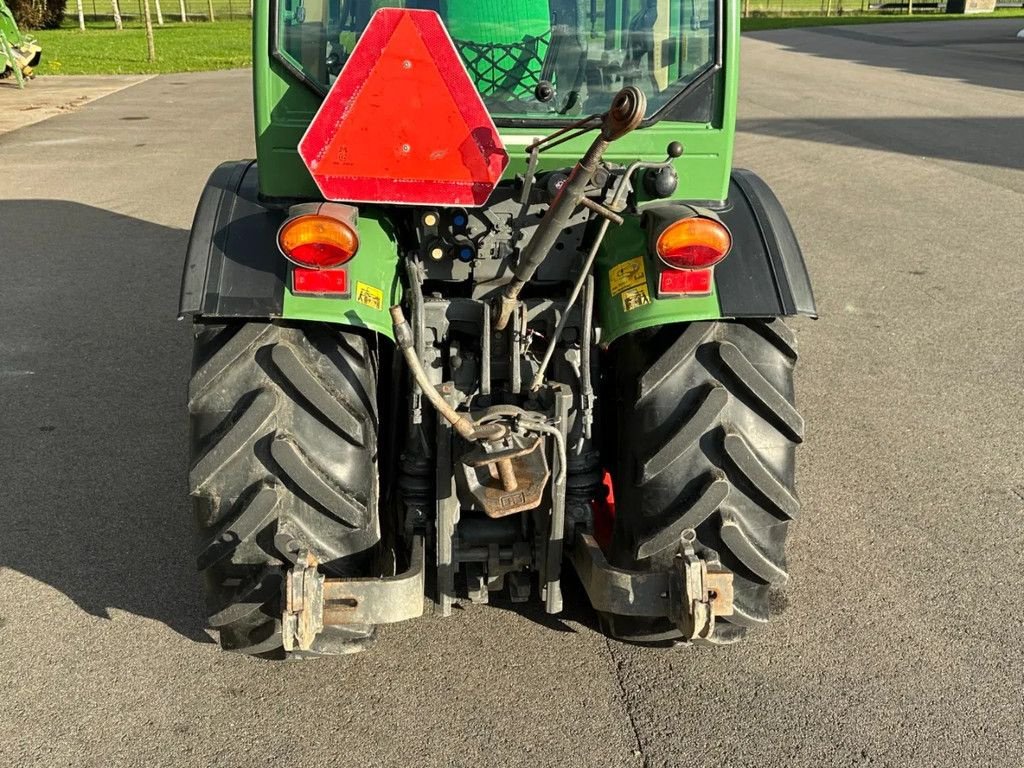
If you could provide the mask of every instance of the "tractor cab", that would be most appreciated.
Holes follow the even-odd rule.
[[[613,96],[624,86],[635,85],[645,93],[651,114],[656,114],[715,63],[716,7],[712,0],[610,0],[606,2],[579,0],[414,0],[410,2],[370,2],[366,0],[279,0],[276,10],[274,48],[278,56],[319,89],[327,89],[337,77],[366,28],[374,10],[389,6],[431,10],[439,14],[486,106],[496,118],[524,118],[553,121],[606,110]]]

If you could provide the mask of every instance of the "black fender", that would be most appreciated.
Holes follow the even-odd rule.
[[[183,273],[179,305],[179,316],[191,315],[217,318],[266,318],[281,316],[287,265],[277,248],[277,233],[287,211],[267,207],[259,199],[257,166],[254,160],[223,163],[213,171],[202,193],[193,222]]]
[[[716,289],[723,317],[768,317],[794,315],[818,316],[810,280],[801,249],[789,220],[778,199],[766,183],[750,170],[735,169],[732,173],[726,205],[713,211],[731,231],[734,244],[729,255],[715,267]]]

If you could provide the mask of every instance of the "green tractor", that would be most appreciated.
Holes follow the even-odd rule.
[[[786,215],[768,186],[752,172],[732,169],[739,58],[739,5],[731,0],[259,0],[254,11],[255,158],[217,167],[200,199],[186,258],[179,311],[194,321],[194,354],[189,392],[192,500],[200,534],[198,564],[206,583],[209,619],[224,648],[267,658],[302,658],[358,651],[372,641],[377,626],[451,610],[457,601],[539,601],[550,615],[563,610],[563,578],[576,580],[568,595],[586,595],[608,636],[639,644],[730,643],[768,621],[772,590],[786,582],[785,537],[798,511],[793,455],[805,432],[792,391],[797,344],[783,317],[817,312],[804,260]]]
[[[22,34],[12,13],[3,0],[0,0],[0,80],[13,75],[20,87],[24,80],[33,76],[33,70],[41,59],[41,48],[34,37]]]

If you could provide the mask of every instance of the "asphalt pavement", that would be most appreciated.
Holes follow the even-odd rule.
[[[123,75],[119,76],[77,76],[34,78],[21,89],[13,76],[0,81],[0,134],[8,132],[55,116],[73,111],[92,101],[146,80],[149,76]]]
[[[220,161],[253,155],[247,72],[160,76],[0,139],[0,765],[37,766],[853,766],[1024,766],[1024,402],[1024,321],[1024,42],[1014,40],[1019,19],[785,30],[745,37],[737,165],[758,170],[784,201],[805,249],[822,318],[794,323],[801,347],[797,397],[808,424],[797,476],[803,507],[790,548],[791,587],[777,599],[775,622],[742,645],[718,649],[644,650],[606,642],[578,604],[561,621],[490,605],[387,628],[371,653],[312,663],[276,665],[220,652],[203,630],[186,495],[185,392],[190,353],[188,327],[174,320],[180,270],[193,209],[208,173]]]

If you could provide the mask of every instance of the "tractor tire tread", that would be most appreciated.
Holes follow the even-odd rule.
[[[375,549],[380,539],[377,468],[376,359],[366,335],[332,326],[239,322],[196,325],[193,375],[189,388],[190,428],[193,461],[189,479],[199,533],[197,565],[206,582],[210,626],[218,629],[224,649],[274,658],[286,657],[281,636],[281,582],[298,548],[310,550],[320,562],[325,573],[343,576],[372,576]],[[344,637],[302,653],[302,657],[345,652],[346,637],[362,648],[374,634],[372,626],[347,628]]]
[[[772,590],[789,581],[784,547],[789,523],[799,514],[799,501],[793,486],[795,447],[803,440],[804,422],[793,403],[793,370],[798,355],[795,336],[782,320],[698,321],[641,332],[617,341],[611,349],[609,378],[618,396],[614,433],[617,459],[612,468],[617,510],[610,554],[612,564],[626,569],[663,570],[671,567],[686,529],[696,532],[695,550],[706,560],[733,573],[735,614],[719,618],[712,642],[734,642],[749,628],[767,621]],[[607,623],[615,637],[641,643],[673,635],[669,619],[637,620],[613,616]]]

